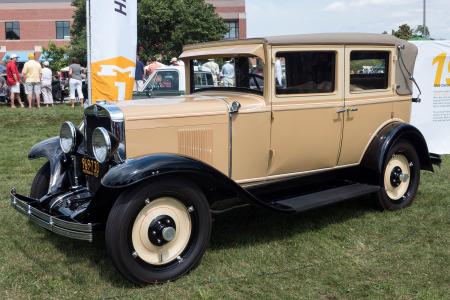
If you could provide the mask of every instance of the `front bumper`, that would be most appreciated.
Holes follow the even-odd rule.
[[[37,201],[31,198],[17,194],[15,189],[13,187],[10,192],[10,203],[16,210],[25,215],[34,223],[48,230],[60,235],[71,238],[81,240],[92,242],[93,238],[93,224],[89,223],[85,224],[64,220],[50,215],[40,210],[33,206]]]

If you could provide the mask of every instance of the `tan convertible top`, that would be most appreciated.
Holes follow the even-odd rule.
[[[413,74],[415,61],[418,51],[416,46],[406,41],[391,35],[383,34],[361,33],[321,33],[317,34],[304,34],[266,37],[262,38],[255,38],[239,40],[223,41],[203,43],[190,45],[185,46],[181,58],[205,57],[209,55],[215,56],[221,54],[229,57],[232,51],[236,54],[255,55],[265,60],[263,48],[264,45],[278,46],[287,45],[356,45],[393,46],[402,48],[396,63],[396,78],[397,92],[400,94],[412,94],[412,83],[410,79],[409,73]],[[400,58],[400,54],[404,61],[402,62]]]

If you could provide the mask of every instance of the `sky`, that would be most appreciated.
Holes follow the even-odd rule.
[[[422,23],[423,0],[246,0],[247,22],[247,37],[256,37],[289,34],[336,32],[356,32],[379,33],[386,31],[390,34],[392,29],[398,29],[398,26],[406,23],[414,27]],[[431,37],[437,39],[450,39],[450,0],[427,0],[427,25],[431,33]]]

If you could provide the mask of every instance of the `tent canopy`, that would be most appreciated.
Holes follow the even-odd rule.
[[[22,63],[24,63],[28,61],[28,54],[30,53],[34,53],[34,51],[32,50],[23,50],[19,51],[7,51],[2,60],[5,61],[9,60],[10,56],[13,54],[17,54],[18,56],[17,62]],[[39,60],[41,62],[42,62],[46,60],[44,55],[42,54],[41,53]]]

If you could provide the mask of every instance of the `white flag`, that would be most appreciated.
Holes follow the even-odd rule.
[[[92,104],[99,100],[119,101],[132,99],[136,62],[137,30],[137,0],[90,0],[90,30],[91,36],[90,40],[91,72]]]

